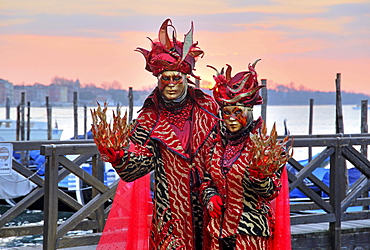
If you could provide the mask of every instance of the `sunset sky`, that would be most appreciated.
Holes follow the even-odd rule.
[[[7,80],[16,85],[31,85],[35,83],[48,84],[56,76],[74,80],[79,79],[82,84],[94,84],[101,87],[103,83],[119,82],[123,90],[132,87],[136,90],[154,88],[156,79],[144,69],[145,65],[143,56],[133,50],[137,47],[150,49],[150,42],[146,37],[155,39],[161,23],[167,18],[171,18],[176,29],[178,39],[182,40],[185,33],[190,29],[191,21],[194,21],[194,40],[199,42],[199,47],[205,51],[205,56],[197,61],[195,74],[201,76],[202,80],[212,81],[213,70],[205,66],[209,64],[219,69],[227,63],[233,66],[233,74],[247,69],[247,65],[256,59],[261,58],[256,68],[260,79],[267,79],[268,86],[272,87],[277,84],[295,86],[313,90],[334,91],[336,74],[341,73],[342,90],[353,92],[370,94],[370,0],[300,0],[197,0],[179,1],[157,0],[146,1],[142,0],[75,0],[71,1],[47,0],[1,0],[0,5],[0,78]]]

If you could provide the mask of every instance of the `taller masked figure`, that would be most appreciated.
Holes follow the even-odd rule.
[[[198,200],[201,174],[195,169],[205,163],[205,146],[211,143],[213,131],[217,123],[218,106],[211,96],[192,86],[188,76],[198,77],[193,74],[194,66],[197,58],[204,53],[197,47],[197,43],[193,43],[193,24],[182,42],[176,40],[176,32],[169,18],[161,24],[157,40],[151,40],[151,51],[141,48],[135,49],[143,54],[146,60],[146,69],[158,79],[158,85],[145,101],[138,117],[133,122],[130,140],[135,147],[131,151],[122,149],[118,151],[105,148],[99,148],[103,160],[111,162],[120,177],[126,182],[131,182],[154,171],[155,184],[154,185],[153,212],[150,242],[150,249],[185,249],[189,250],[202,248],[202,208]],[[173,28],[172,40],[168,34],[168,28]]]

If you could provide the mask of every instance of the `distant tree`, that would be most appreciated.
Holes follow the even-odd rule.
[[[122,89],[122,87],[121,83],[117,81],[114,81],[110,83],[108,82],[104,82],[100,85],[106,90],[113,89]]]
[[[96,88],[96,85],[93,83],[84,83],[84,85],[83,83],[81,87],[84,88]]]
[[[51,83],[51,85],[61,85],[69,87],[78,88],[80,88],[80,83],[78,79],[76,81],[68,79],[61,77],[55,76],[57,77],[52,78]]]

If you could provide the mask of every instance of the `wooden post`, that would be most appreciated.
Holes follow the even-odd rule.
[[[342,106],[341,89],[340,85],[341,83],[341,74],[339,73],[337,73],[337,77],[335,81],[336,85],[336,133],[344,133],[343,118]]]
[[[46,104],[47,120],[47,129],[48,127],[47,134],[47,138],[48,140],[52,140],[52,116],[51,109],[49,101],[49,96],[46,96]]]
[[[362,100],[361,103],[361,133],[368,133],[368,122],[367,124],[368,116],[368,100]],[[365,143],[365,145],[361,145],[361,154],[365,156],[367,159],[368,151],[368,147]],[[369,195],[368,191],[364,191],[362,195],[362,197],[369,197]],[[370,206],[362,206],[363,210],[369,210],[370,208]]]
[[[329,223],[329,229],[331,233],[331,245],[332,249],[341,249],[341,202],[343,199],[343,194],[347,190],[343,184],[345,175],[344,172],[348,172],[343,166],[345,162],[342,155],[342,149],[340,143],[341,139],[339,136],[337,139],[337,144],[335,147],[335,153],[330,156],[330,188],[329,186],[330,197],[329,204],[334,208],[335,221]]]
[[[341,202],[346,196],[346,192],[348,189],[348,172],[345,160],[342,155],[342,150],[339,144],[340,139],[338,136],[338,145],[335,151],[334,160],[330,159],[330,203],[334,209],[335,218],[335,222],[329,223],[329,228],[331,232],[332,249],[341,249]],[[336,85],[336,134],[344,134],[343,118],[342,107],[341,91],[340,87],[341,81],[341,74],[337,72],[337,76],[335,81]]]
[[[27,129],[26,140],[29,141],[30,139],[30,134],[31,130],[30,125],[30,102],[27,102]]]
[[[263,103],[261,107],[261,115],[262,119],[266,122],[267,116],[267,105],[268,99],[267,90],[267,83],[266,79],[261,79],[261,85],[265,85],[266,87],[262,88],[261,91],[261,95],[263,99]]]
[[[342,107],[341,88],[341,74],[337,72],[337,76],[335,81],[336,85],[336,133],[339,134],[344,134],[343,117]],[[341,193],[340,191],[338,196],[342,199],[344,199],[346,195],[346,191],[348,190],[348,172],[345,160],[342,156],[340,161],[344,161],[342,163],[335,167],[339,167],[343,168],[340,172],[341,174],[342,172],[344,176],[343,181],[344,181],[342,184],[344,188]]]
[[[30,125],[30,102],[27,102],[27,125],[26,136],[25,140],[29,141],[30,139],[30,134],[31,130]],[[29,152],[28,150],[26,151],[22,151],[23,158],[22,159],[23,165],[29,167]]]
[[[95,154],[92,158],[92,175],[103,183],[104,183],[104,162],[96,155]],[[98,228],[97,228],[96,232],[102,232],[104,228],[105,222],[104,209],[104,205],[102,205],[95,210],[97,221]],[[97,190],[98,189],[93,188],[92,191],[92,198],[93,198],[101,193]]]
[[[290,131],[289,131],[287,123],[287,119],[284,119],[283,124],[284,122],[284,134],[285,136],[289,136],[290,135]]]
[[[22,92],[21,95],[21,110],[20,108],[21,116],[21,123],[20,121],[21,127],[21,141],[24,141],[25,139],[25,92]]]
[[[21,117],[20,111],[21,113],[21,106],[20,103],[17,107],[17,114],[16,129],[16,141],[19,141],[20,139],[21,123],[20,118],[21,120],[20,115]]]
[[[368,116],[368,100],[362,100],[361,103],[361,133],[368,133],[368,122],[367,124]],[[361,152],[366,158],[367,156],[367,145],[362,145],[361,148]]]
[[[84,107],[84,139],[87,139],[87,108],[85,104]]]
[[[74,139],[77,139],[78,137],[78,99],[77,92],[74,92],[73,100],[74,114]]]
[[[6,99],[6,117],[4,118],[9,119],[10,119],[10,99],[8,96]],[[9,125],[10,127],[10,124]]]
[[[199,88],[200,86],[200,80],[195,78],[195,84],[196,88]]]
[[[133,88],[131,87],[129,87],[128,100],[129,98],[129,122],[131,122],[133,118]]]
[[[56,247],[57,237],[58,203],[58,156],[56,153],[56,146],[52,144],[53,148],[52,156],[46,156],[45,175],[45,179],[44,210],[44,214],[43,237],[43,250],[57,249]],[[43,146],[41,146],[41,150],[43,150]]]
[[[116,108],[116,112],[117,114],[120,109],[120,103],[117,103]]]
[[[309,135],[312,135],[313,131],[313,111],[314,99],[310,99],[310,103],[309,118]],[[311,144],[308,148],[308,160],[311,161],[312,159],[312,148]]]

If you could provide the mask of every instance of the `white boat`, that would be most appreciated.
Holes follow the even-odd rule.
[[[4,120],[0,120],[0,141],[16,141],[17,129],[17,122],[16,120],[6,119],[2,119]],[[31,121],[30,124],[30,140],[47,140],[48,138],[48,129],[47,122],[37,121]],[[52,140],[59,140],[63,131],[62,129],[58,129],[57,127],[53,128],[52,129]],[[26,141],[27,131],[27,123],[25,126],[25,139]]]

